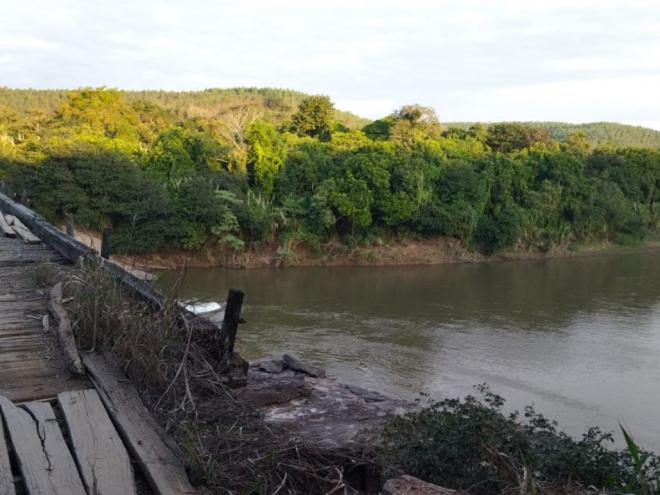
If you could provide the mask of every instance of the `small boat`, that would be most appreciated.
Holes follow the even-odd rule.
[[[212,313],[216,313],[222,310],[222,306],[216,302],[187,301],[183,303],[185,309],[196,315],[207,315]]]

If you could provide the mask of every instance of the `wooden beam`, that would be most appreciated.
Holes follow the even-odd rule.
[[[183,463],[175,453],[173,442],[162,431],[142,402],[136,390],[129,382],[119,367],[110,356],[91,353],[84,353],[83,361],[92,380],[102,400],[125,443],[136,459],[151,487],[157,495],[173,495],[196,494],[186,475]]]
[[[136,491],[131,463],[128,454],[99,397],[95,390],[84,390],[80,391],[69,391],[58,394],[58,399],[69,433],[74,454],[81,472],[83,481],[89,494],[98,495],[135,495]]]
[[[38,402],[27,403],[20,409],[4,397],[0,397],[0,407],[26,488],[29,495],[86,495],[85,491],[74,461],[64,439],[50,404]]]
[[[67,367],[71,373],[77,376],[84,375],[84,367],[81,360],[75,340],[70,320],[66,311],[63,306],[62,283],[58,282],[50,291],[50,299],[48,307],[49,311],[56,321],[58,326],[57,333]]]
[[[15,489],[8,450],[5,438],[5,434],[2,420],[0,418],[0,493],[8,495],[15,495]]]

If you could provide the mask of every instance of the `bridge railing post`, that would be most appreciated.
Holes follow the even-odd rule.
[[[100,254],[101,258],[109,259],[111,255],[111,243],[112,229],[109,228],[105,228],[102,233],[102,237]]]
[[[67,235],[71,237],[75,237],[75,228],[74,217],[72,213],[65,213],[65,227]]]
[[[233,353],[237,332],[238,326],[241,320],[240,316],[244,297],[244,292],[240,290],[230,289],[228,293],[221,331],[223,338],[223,348],[222,350],[225,354],[225,360],[230,361]]]

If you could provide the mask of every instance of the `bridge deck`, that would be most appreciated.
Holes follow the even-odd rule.
[[[58,264],[60,269],[66,269],[67,261],[23,226],[0,221],[0,377],[0,494],[57,495],[134,495],[138,494],[173,495],[197,493],[187,479],[183,464],[172,447],[172,442],[153,419],[117,364],[97,355],[86,355],[85,362],[94,380],[73,377],[69,372],[58,340],[56,322],[48,315],[49,289],[37,287],[38,272],[44,274],[45,263]],[[24,208],[24,222],[29,224],[33,213]],[[47,225],[52,237],[57,237],[54,227]],[[0,193],[5,205],[14,204]]]
[[[64,391],[91,387],[87,380],[73,378],[67,370],[54,330],[45,331],[43,321],[48,312],[48,291],[36,288],[34,264],[42,262],[62,262],[63,260],[56,252],[42,244],[26,244],[21,239],[0,236],[0,395],[18,402],[51,398]]]

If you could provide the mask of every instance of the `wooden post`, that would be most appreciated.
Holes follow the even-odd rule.
[[[221,331],[223,336],[224,350],[227,361],[230,361],[233,353],[238,326],[240,322],[240,315],[244,297],[244,292],[239,290],[230,289],[228,293]]]
[[[111,254],[111,238],[112,230],[109,228],[105,228],[102,233],[102,241],[101,245],[100,256],[105,259],[109,259]]]
[[[24,189],[21,194],[20,203],[24,205],[26,205],[29,197],[29,193],[28,190]]]
[[[69,213],[65,213],[65,226],[67,235],[68,235],[75,238],[75,229],[74,218],[73,214]]]

